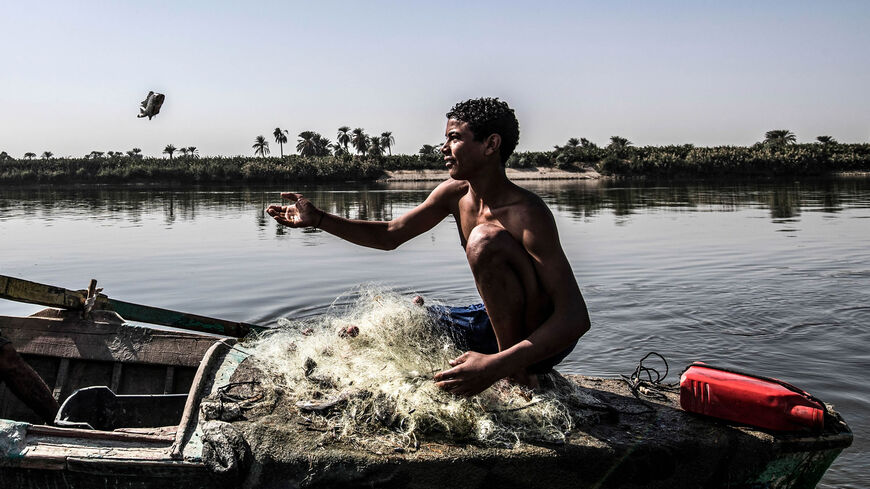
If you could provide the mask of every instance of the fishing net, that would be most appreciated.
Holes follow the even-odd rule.
[[[438,388],[433,381],[434,374],[450,367],[447,361],[461,354],[446,334],[438,328],[426,309],[395,293],[372,288],[357,290],[355,303],[347,307],[335,307],[319,318],[300,321],[280,320],[278,328],[262,335],[249,344],[258,369],[263,372],[262,388],[280,391],[286,405],[295,405],[295,412],[341,440],[357,442],[374,437],[389,437],[395,447],[411,447],[428,438],[481,443],[496,446],[512,446],[521,441],[562,442],[575,423],[570,406],[578,403],[579,391],[568,388],[535,391],[503,381],[472,398],[458,398]]]

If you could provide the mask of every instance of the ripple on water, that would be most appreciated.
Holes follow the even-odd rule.
[[[834,314],[841,318],[844,322],[859,325],[867,325],[870,321],[870,306],[853,306],[849,307],[845,307],[834,309]]]

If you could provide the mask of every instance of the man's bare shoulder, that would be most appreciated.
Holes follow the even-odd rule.
[[[552,213],[547,205],[541,197],[535,193],[522,187],[517,187],[517,199],[513,205],[518,213],[532,220],[539,220],[545,217],[548,222],[552,217]]]
[[[429,198],[441,202],[456,202],[464,195],[468,193],[468,182],[463,180],[448,179],[439,184],[431,193]]]
[[[516,237],[528,247],[536,243],[552,242],[558,246],[558,232],[553,214],[542,198],[534,192],[518,187],[516,198],[510,207],[510,211],[506,220],[507,226]]]

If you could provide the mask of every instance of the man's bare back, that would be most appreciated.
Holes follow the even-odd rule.
[[[396,219],[386,222],[350,220],[329,214],[317,208],[300,194],[283,193],[281,197],[296,202],[286,206],[270,206],[266,211],[281,224],[291,227],[313,226],[356,244],[379,249],[390,250],[429,230],[450,214],[454,217],[466,255],[498,343],[498,352],[486,353],[468,351],[450,362],[450,367],[435,376],[436,385],[457,395],[474,395],[500,379],[508,377],[525,384],[534,383],[531,375],[541,368],[549,368],[548,358],[560,360],[589,327],[588,313],[572,270],[561,247],[552,213],[537,195],[514,184],[505,176],[504,163],[516,145],[519,132],[513,111],[496,99],[477,99],[457,104],[449,114],[442,153],[451,178],[437,186],[423,203]]]

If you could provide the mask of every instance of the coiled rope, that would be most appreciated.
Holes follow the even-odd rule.
[[[678,392],[679,388],[679,383],[663,383],[669,372],[669,367],[665,358],[660,354],[656,352],[648,352],[639,362],[634,372],[629,376],[620,374],[622,378],[626,383],[634,396],[639,399],[643,397],[649,398],[661,401],[667,401],[668,399],[664,392]],[[664,374],[661,374],[656,368],[644,366],[644,362],[651,356],[657,356],[664,364]]]

